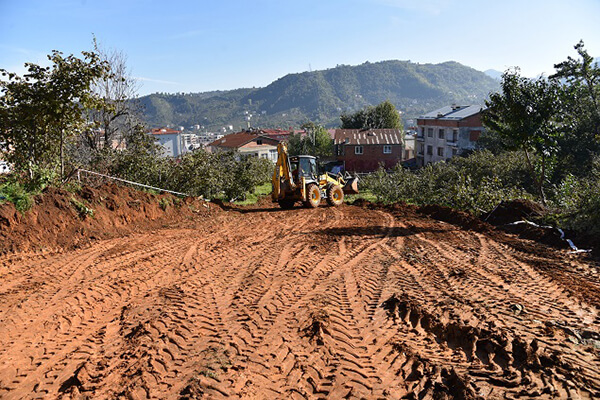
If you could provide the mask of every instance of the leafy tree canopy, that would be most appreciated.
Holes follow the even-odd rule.
[[[321,157],[332,155],[333,147],[331,136],[325,128],[319,125],[310,122],[302,125],[302,128],[305,130],[306,134],[299,133],[292,135],[289,141],[288,148],[290,155],[311,155]]]
[[[340,118],[342,122],[341,127],[343,129],[402,129],[402,124],[399,113],[394,105],[388,100],[387,100],[374,107],[370,106],[366,107],[352,114],[342,114]]]
[[[26,63],[27,73],[22,77],[2,69],[0,83],[0,149],[8,161],[13,164],[16,170],[27,170],[32,176],[34,167],[38,167],[63,171],[63,151],[65,143],[87,127],[87,119],[83,111],[101,107],[102,100],[91,91],[93,82],[108,72],[107,65],[93,52],[83,52],[81,59],[72,55],[65,57],[57,50],[47,57],[53,64],[49,67],[44,67],[31,63]]]
[[[522,77],[517,69],[505,72],[502,77],[502,93],[494,93],[490,95],[490,100],[486,102],[487,110],[483,117],[484,124],[504,139],[504,143],[510,150],[522,150],[527,158],[532,176],[536,183],[540,198],[545,202],[543,187],[548,173],[548,169],[555,157],[559,147],[558,141],[562,134],[562,106],[559,94],[560,89],[557,83],[543,78],[534,80]],[[537,166],[531,155],[537,155],[539,162]]]

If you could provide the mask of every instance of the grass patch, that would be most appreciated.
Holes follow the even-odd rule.
[[[368,190],[363,190],[358,194],[353,194],[345,195],[344,198],[344,202],[350,204],[359,199],[361,199],[372,202],[376,202],[377,200],[377,196],[370,191]]]
[[[254,192],[247,195],[245,200],[235,201],[234,203],[238,205],[249,205],[254,204],[258,201],[259,197],[270,194],[272,190],[271,181],[266,183],[255,187]]]

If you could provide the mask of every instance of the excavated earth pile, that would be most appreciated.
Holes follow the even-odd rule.
[[[451,210],[423,209],[400,205],[384,208],[365,203],[363,207],[347,206],[283,211],[266,203],[253,208],[226,207],[222,210],[182,217],[185,223],[131,233],[127,237],[96,240],[79,249],[6,252],[0,259],[0,398],[188,399],[205,398],[302,399],[328,398],[375,399],[457,399],[556,398],[591,399],[600,397],[600,291],[599,266],[585,254],[571,255],[566,251],[524,240]]]

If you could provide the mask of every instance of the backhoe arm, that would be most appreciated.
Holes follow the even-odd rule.
[[[293,179],[289,157],[289,156],[286,144],[282,142],[277,147],[278,157],[272,179],[272,184],[273,188],[272,197],[273,201],[276,201],[283,197],[282,192],[295,189],[296,185]]]

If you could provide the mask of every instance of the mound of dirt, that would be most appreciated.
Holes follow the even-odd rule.
[[[221,209],[198,199],[192,198],[181,199],[169,194],[153,194],[109,183],[95,188],[86,186],[78,193],[72,193],[62,189],[51,187],[35,198],[35,203],[33,208],[24,213],[19,213],[11,203],[0,204],[0,254],[24,251],[42,251],[77,248],[94,240],[121,236],[132,232],[157,228],[174,223],[184,221],[200,214],[205,214]]]
[[[522,199],[516,199],[518,200],[505,201],[501,202],[495,209],[481,217],[485,221],[495,226],[507,224],[526,219],[527,220],[533,220],[543,215],[545,210],[543,206],[530,200]]]
[[[426,205],[418,208],[418,212],[434,219],[442,221],[459,226],[462,228],[478,232],[488,232],[493,230],[492,226],[482,221],[478,218],[465,212],[455,210],[448,207],[437,205]]]
[[[555,228],[549,227],[531,225],[527,223],[521,223],[513,225],[504,225],[500,228],[506,232],[518,235],[522,239],[528,239],[554,247],[559,248],[569,248],[567,241],[561,238],[559,231]]]

